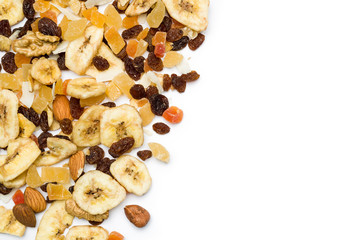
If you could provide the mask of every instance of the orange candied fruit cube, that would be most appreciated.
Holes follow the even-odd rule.
[[[127,16],[123,19],[122,24],[122,26],[127,29],[128,29],[139,24],[138,21],[138,16],[135,16],[131,17]]]
[[[92,13],[93,11],[97,11],[97,8],[95,7],[91,7],[93,8],[86,9],[81,12],[84,17],[90,21],[91,19]]]
[[[41,13],[40,12],[40,16],[41,18],[46,17],[50,19],[56,23],[57,23],[57,16],[58,14],[53,10],[50,9],[45,12]]]
[[[102,28],[104,26],[106,18],[103,14],[97,11],[92,11],[91,14],[91,18],[90,20],[93,25],[97,27]]]
[[[67,30],[69,22],[70,22],[66,16],[65,15],[58,26],[61,28],[62,32],[62,36],[64,39],[64,36]]]
[[[41,18],[37,18],[31,25],[31,28],[33,32],[38,32],[39,31],[38,27],[38,23]]]
[[[124,238],[125,237],[121,234],[115,231],[114,231],[110,233],[109,236],[108,240],[123,240]]]
[[[182,121],[183,117],[183,111],[177,107],[175,106],[171,106],[171,107],[164,111],[163,115],[164,119],[171,123],[180,123]]]
[[[148,35],[149,29],[149,28],[145,28],[145,30],[144,28],[142,32],[139,32],[141,33],[137,36],[137,40],[145,39],[144,38]]]
[[[34,4],[33,3],[33,7],[36,12],[41,12],[39,13],[45,12],[50,9],[50,1],[40,0],[36,0]]]
[[[155,46],[160,43],[165,44],[166,40],[167,33],[165,32],[159,32],[161,31],[157,32],[153,38],[152,39],[152,45]]]
[[[15,63],[18,68],[21,68],[23,64],[30,64],[31,58],[29,57],[25,57],[27,56],[17,53],[15,55]]]
[[[124,48],[125,44],[125,42],[121,36],[118,32],[114,27],[111,27],[110,29],[105,32],[105,38],[110,46],[110,47],[115,54],[117,54]]]
[[[135,57],[137,51],[138,41],[134,39],[130,39],[132,40],[129,40],[128,45],[127,43],[126,51],[128,55],[129,56],[133,58]]]

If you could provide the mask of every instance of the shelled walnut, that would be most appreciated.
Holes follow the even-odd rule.
[[[29,31],[28,31],[26,35],[19,39],[13,41],[13,50],[18,53],[22,54],[28,57],[39,56],[47,54],[50,55],[51,52],[56,49],[57,45],[59,44],[60,38],[56,36],[51,36],[45,35],[39,32],[33,33],[35,32]]]

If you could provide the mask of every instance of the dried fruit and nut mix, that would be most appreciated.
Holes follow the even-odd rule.
[[[143,195],[149,191],[152,182],[150,174],[144,161],[153,157],[167,163],[171,156],[162,144],[149,141],[145,144],[144,127],[149,125],[159,136],[170,133],[171,126],[165,123],[175,124],[182,122],[183,110],[172,105],[167,96],[170,89],[183,94],[188,83],[199,79],[200,75],[191,69],[181,50],[187,48],[193,51],[198,49],[206,38],[202,32],[207,28],[209,0],[102,0],[0,0],[0,49],[1,53],[0,77],[0,147],[7,155],[0,155],[0,198],[10,209],[0,206],[0,234],[24,235],[26,227],[38,227],[35,240],[54,239],[111,239],[125,239],[116,229],[110,233],[99,225],[108,219],[112,209],[121,204],[128,194]],[[136,205],[123,206],[126,218],[137,227],[144,227],[151,218],[146,208]],[[63,233],[71,225],[75,217],[89,221],[88,226],[72,226],[64,238]],[[40,212],[45,212],[38,223],[36,214]],[[76,78],[64,77],[75,73],[81,76]],[[99,11],[99,5],[105,5],[103,10]]]

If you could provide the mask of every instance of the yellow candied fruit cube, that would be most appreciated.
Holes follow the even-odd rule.
[[[107,94],[103,94],[103,95],[98,96],[85,99],[80,99],[80,103],[81,107],[91,106],[93,105],[97,105],[99,104],[105,99],[106,95]]]
[[[83,18],[78,20],[72,21],[70,21],[67,26],[66,32],[64,34],[64,39],[67,41],[72,41],[82,36],[84,33],[87,23],[88,22],[86,18]]]
[[[32,165],[28,170],[26,178],[26,184],[33,188],[41,187],[40,186],[44,183],[41,179],[38,173],[35,165]]]
[[[59,184],[53,184],[51,183],[47,185],[47,191],[49,199],[50,200],[65,200],[73,197],[72,196],[72,195],[63,185]]]
[[[97,11],[92,11],[91,13],[91,17],[90,22],[95,26],[101,28],[104,26],[106,17],[101,13]]]
[[[127,95],[130,100],[132,97],[130,93],[130,88],[134,85],[134,81],[125,73],[121,73],[113,79],[114,84],[120,89],[122,93],[126,94],[126,97]]]
[[[106,25],[110,27],[114,27],[117,31],[118,30],[122,27],[122,19],[120,15],[113,5],[111,4],[109,4],[106,8],[104,12],[105,17],[106,17],[105,21]]]
[[[113,81],[111,82],[107,85],[106,91],[106,95],[110,100],[114,101],[119,98],[122,94],[121,90],[116,86],[116,85]]]
[[[70,182],[70,173],[68,168],[58,167],[42,167],[41,174],[41,180],[44,182],[54,182],[61,183],[65,184]]]
[[[124,48],[125,44],[125,42],[121,36],[118,32],[114,27],[111,27],[110,29],[105,32],[105,38],[110,46],[110,47],[115,54],[117,54]]]

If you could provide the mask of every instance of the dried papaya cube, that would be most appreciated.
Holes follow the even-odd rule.
[[[139,24],[138,21],[138,16],[135,16],[131,17],[127,16],[123,19],[122,24],[122,26],[127,29],[128,29],[135,26]]]
[[[125,42],[121,36],[118,32],[114,27],[111,27],[110,29],[105,32],[105,38],[110,46],[110,47],[115,54],[117,54],[124,48],[125,44]]]
[[[68,168],[60,167],[42,167],[41,174],[41,180],[44,182],[52,182],[63,183],[65,184],[70,182],[70,173]]]

